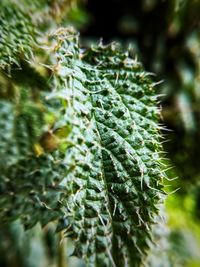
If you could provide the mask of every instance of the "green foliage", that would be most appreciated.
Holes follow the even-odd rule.
[[[30,13],[25,13],[26,4],[21,11],[23,1],[12,3],[8,7],[4,5],[7,1],[3,1],[3,29],[6,37],[2,39],[6,48],[0,55],[2,69],[10,69],[11,78],[2,74],[0,78],[1,91],[0,96],[0,194],[0,207],[1,225],[19,219],[29,229],[39,221],[43,226],[52,221],[57,221],[57,231],[64,230],[64,234],[75,241],[75,249],[73,255],[83,258],[87,267],[116,266],[139,266],[144,261],[152,239],[152,225],[158,222],[158,205],[163,199],[162,181],[164,174],[160,156],[162,152],[159,119],[159,112],[154,87],[149,74],[144,71],[141,64],[122,51],[115,43],[105,46],[101,43],[85,50],[81,48],[78,35],[73,29],[60,28],[51,37],[52,49],[43,52],[53,63],[50,82],[46,82],[50,75],[47,71],[43,76],[33,64],[25,63],[26,51],[32,51],[32,42],[26,42],[34,36],[26,30],[30,23],[24,24],[25,18]],[[20,14],[17,18],[10,16],[13,10]],[[14,41],[19,34],[18,42],[23,44],[21,49]],[[21,70],[12,69],[20,62]],[[28,21],[34,24],[33,14]],[[9,37],[13,29],[13,38]],[[7,19],[7,9],[10,14]]]
[[[162,94],[164,95],[161,103],[164,122],[168,129],[173,129],[166,137],[166,140],[172,140],[164,145],[165,150],[169,153],[169,157],[176,170],[175,176],[179,177],[179,185],[181,189],[178,193],[190,194],[195,183],[197,187],[200,171],[200,150],[198,145],[200,142],[200,136],[199,132],[200,124],[199,114],[200,100],[199,86],[200,66],[199,62],[200,52],[200,36],[199,25],[200,1],[196,0],[170,0],[166,1],[154,0],[134,0],[136,1],[125,0],[116,2],[112,0],[108,3],[96,0],[88,0],[88,6],[89,14],[92,18],[83,33],[86,31],[86,37],[103,37],[108,40],[116,38],[126,44],[131,41],[133,49],[133,54],[137,53],[139,58],[143,62],[145,69],[157,74],[159,78],[164,81],[159,87]],[[103,18],[98,14],[104,14]],[[115,14],[113,11],[113,5],[115,9]]]
[[[61,0],[57,1],[53,0],[37,0],[33,1],[27,0],[2,0],[0,3],[0,28],[1,32],[0,45],[0,68],[9,73],[14,64],[14,68],[21,67],[20,62],[21,59],[29,60],[33,58],[33,54],[39,48],[35,45],[38,45],[37,39],[41,34],[40,30],[42,31],[52,25],[54,21],[60,22],[63,13],[66,14],[69,8],[74,4],[75,4],[76,0]]]
[[[127,264],[131,266],[139,266],[143,254],[148,246],[147,243],[150,238],[149,230],[154,220],[154,214],[157,213],[156,205],[160,199],[162,193],[159,182],[162,177],[158,153],[160,149],[157,119],[156,99],[152,84],[138,62],[131,59],[117,48],[115,44],[107,46],[100,45],[92,48],[82,55],[79,50],[78,44],[73,45],[74,39],[73,33],[69,33],[69,38],[63,29],[58,33],[59,45],[57,49],[58,67],[57,71],[59,76],[57,87],[60,98],[66,102],[67,107],[64,115],[72,128],[72,132],[69,136],[70,143],[75,144],[67,150],[66,155],[69,166],[69,175],[67,179],[67,196],[66,204],[68,208],[69,234],[76,239],[76,249],[74,253],[79,256],[83,256],[88,266],[123,266]]]
[[[199,184],[200,170],[200,134],[199,130],[200,126],[200,89],[199,85],[200,69],[200,34],[199,27],[200,1],[196,0],[177,0],[167,1],[153,0],[149,1],[145,0],[102,1],[88,0],[87,7],[89,14],[92,18],[83,32],[86,38],[103,37],[107,41],[116,38],[126,44],[131,41],[133,54],[137,53],[139,58],[143,63],[146,69],[157,74],[159,79],[163,79],[163,83],[159,85],[158,91],[162,93],[163,97],[161,101],[162,109],[162,117],[167,128],[172,130],[165,135],[165,139],[170,141],[164,143],[164,149],[167,153],[169,159],[174,168],[168,172],[168,177],[179,177],[172,183],[170,183],[174,190],[179,189],[172,199],[171,204],[171,208],[167,210],[170,223],[169,230],[173,232],[188,233],[191,237],[192,242],[188,240],[178,243],[179,249],[178,251],[175,245],[179,242],[177,238],[168,241],[169,250],[173,251],[170,264],[168,266],[200,266],[200,263],[193,254],[188,257],[190,253],[190,247],[200,255],[199,227],[200,211],[200,188]],[[154,259],[152,266],[167,266],[166,250],[162,259],[160,248],[163,245],[159,243],[159,247],[152,251],[158,250]],[[188,212],[185,204],[185,199],[190,199],[193,203]],[[187,245],[187,248],[182,249],[183,244]],[[198,262],[192,265],[192,260]],[[100,14],[104,14],[102,19]],[[175,200],[180,197],[179,201]]]
[[[25,58],[29,58],[31,54],[32,48],[34,41],[34,37],[35,33],[33,24],[30,16],[26,13],[17,5],[13,3],[10,4],[6,1],[1,1],[0,6],[0,27],[1,31],[0,48],[0,68],[4,69],[8,69],[14,63],[18,65],[18,59],[22,54]]]
[[[0,135],[0,156],[1,160],[0,165],[1,171],[0,188],[2,196],[0,200],[0,213],[2,218],[1,223],[8,222],[19,217],[23,220],[26,227],[31,227],[40,220],[44,225],[51,219],[55,218],[54,213],[57,214],[59,209],[57,208],[59,196],[63,188],[59,188],[59,193],[57,186],[64,173],[62,164],[58,159],[55,163],[54,155],[41,155],[39,158],[36,151],[38,139],[41,135],[44,122],[40,105],[32,100],[28,91],[21,88],[18,92],[18,101],[13,102],[4,100],[0,101],[1,116],[0,123],[1,128]],[[31,216],[34,212],[34,217]]]
[[[66,160],[68,164],[67,195],[66,203],[68,211],[68,233],[76,239],[76,249],[74,253],[79,256],[83,256],[88,266],[108,266],[112,265],[123,266],[127,263],[131,266],[137,266],[141,262],[141,258],[148,246],[151,225],[154,221],[153,217],[157,210],[155,206],[160,200],[162,193],[159,183],[162,176],[158,153],[160,149],[157,119],[158,111],[155,105],[156,99],[152,84],[138,62],[131,59],[113,44],[106,47],[100,45],[90,49],[82,55],[73,32],[66,35],[65,29],[58,33],[58,44],[56,53],[58,60],[57,70],[59,78],[56,85],[58,93],[53,93],[51,97],[59,97],[66,105],[63,123],[72,127],[72,131],[68,138],[69,145],[66,154]],[[121,249],[120,261],[116,252]],[[59,127],[63,127],[62,123]]]

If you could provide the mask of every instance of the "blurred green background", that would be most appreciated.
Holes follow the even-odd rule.
[[[165,181],[165,187],[169,195],[165,203],[165,210],[168,228],[155,229],[155,233],[158,237],[159,242],[158,249],[151,255],[147,266],[158,267],[196,267],[200,266],[200,152],[200,0],[195,0],[87,0],[76,3],[64,19],[64,25],[72,24],[80,31],[83,45],[87,46],[90,42],[95,42],[102,38],[105,44],[111,41],[119,41],[125,48],[129,48],[131,55],[138,58],[143,64],[146,70],[155,74],[154,81],[158,82],[157,91],[160,96],[160,107],[162,107],[162,117],[160,123],[166,126],[168,130],[163,132],[165,142],[163,144],[167,159],[162,159],[171,167],[167,172],[169,178],[178,178],[171,181]],[[58,255],[57,246],[59,240],[54,233],[54,225],[49,225],[42,231],[40,226],[35,227],[26,234],[19,222],[15,222],[0,230],[0,267],[33,267],[58,266]],[[81,262],[72,257],[68,262],[68,267],[83,266]],[[67,240],[67,254],[70,255],[72,245]]]

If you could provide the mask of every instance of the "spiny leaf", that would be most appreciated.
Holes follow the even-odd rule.
[[[22,219],[26,227],[31,227],[40,220],[43,225],[58,218],[59,222],[59,229],[65,229],[66,235],[74,238],[76,248],[73,254],[84,258],[87,266],[139,266],[145,256],[151,236],[151,226],[156,220],[157,210],[156,206],[162,199],[163,193],[161,183],[162,174],[159,159],[159,153],[161,149],[158,121],[158,111],[156,107],[156,98],[153,85],[139,63],[124,53],[114,44],[107,46],[100,45],[92,47],[85,52],[80,48],[77,34],[71,29],[60,29],[52,37],[57,40],[53,50],[57,58],[57,65],[53,67],[55,79],[55,90],[51,93],[46,93],[46,98],[42,97],[43,102],[42,109],[31,95],[31,91],[21,88],[16,99],[1,101],[2,128],[7,131],[0,131],[1,160],[2,169],[0,183],[1,196],[0,205],[0,213],[5,222],[18,218]],[[40,146],[39,153],[34,154],[34,148]],[[51,124],[45,123],[45,116]],[[61,146],[57,142],[61,139]]]
[[[34,28],[33,23],[29,14],[24,11],[20,6],[14,3],[9,3],[3,0],[0,4],[0,46],[0,69],[10,70],[12,64],[18,64],[19,58],[23,55],[24,58],[29,58],[32,52],[32,47],[34,43],[35,32]]]
[[[55,92],[50,96],[67,102],[64,116],[66,124],[72,125],[72,130],[67,140],[72,144],[66,151],[66,161],[69,174],[64,181],[67,186],[67,197],[63,202],[67,209],[66,211],[68,222],[66,234],[74,238],[76,248],[74,254],[84,258],[87,266],[139,266],[148,248],[148,242],[151,237],[151,226],[154,222],[154,216],[157,212],[156,204],[162,199],[161,180],[162,175],[158,154],[161,148],[159,141],[158,111],[156,107],[156,98],[152,83],[138,62],[130,58],[127,53],[123,53],[114,43],[108,46],[98,45],[83,53],[79,47],[78,36],[71,30],[60,29],[54,36],[57,41],[56,52],[58,63],[55,69],[58,75]]]
[[[68,9],[77,1],[75,0],[61,0],[57,1],[53,0],[38,0],[34,1],[28,0],[1,0],[0,3],[0,68],[9,73],[12,68],[12,65],[19,68],[21,59],[26,59],[30,60],[36,49],[36,41],[42,26],[47,28],[52,22],[52,17],[58,20],[63,17],[61,15],[62,13],[66,14]],[[43,25],[45,20],[49,19],[47,25]]]
[[[0,178],[0,192],[1,196],[0,203],[0,208],[1,224],[7,223],[13,220],[20,218],[23,222],[26,228],[32,227],[39,221],[44,225],[49,222],[56,219],[62,215],[59,204],[60,194],[61,196],[64,189],[58,185],[65,175],[65,167],[63,169],[62,158],[58,151],[50,154],[40,153],[40,158],[34,149],[45,128],[45,120],[43,113],[47,108],[35,100],[35,96],[31,94],[31,90],[16,87],[16,94],[12,100],[0,100],[0,167],[1,171]]]

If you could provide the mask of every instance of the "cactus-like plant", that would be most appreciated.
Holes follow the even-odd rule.
[[[49,55],[52,61],[52,78],[46,89],[40,90],[40,83],[24,83],[1,74],[2,91],[0,101],[0,149],[1,165],[0,188],[1,195],[0,206],[1,224],[20,218],[26,227],[31,227],[40,221],[44,225],[51,221],[58,221],[58,231],[64,230],[65,235],[72,238],[75,242],[75,249],[73,254],[84,259],[87,266],[139,266],[144,261],[151,239],[151,227],[156,221],[158,210],[157,205],[163,198],[162,183],[163,173],[160,156],[162,149],[160,143],[160,127],[158,121],[159,111],[156,106],[157,100],[153,83],[138,61],[130,58],[129,54],[123,52],[115,43],[105,46],[101,43],[84,50],[80,46],[78,34],[72,29],[60,28],[51,37],[52,51]],[[11,51],[7,54],[0,52],[3,68],[7,63],[11,70],[13,61],[10,57],[16,58],[23,62],[23,56]],[[42,78],[41,74],[35,69],[34,76]],[[17,73],[23,77],[23,64],[22,70]]]

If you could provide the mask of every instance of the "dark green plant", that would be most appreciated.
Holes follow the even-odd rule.
[[[199,111],[200,101],[199,86],[200,64],[199,66],[200,36],[199,25],[200,1],[196,0],[170,0],[166,1],[156,0],[137,0],[133,1],[129,0],[119,1],[111,0],[109,1],[87,0],[87,8],[90,16],[92,17],[88,24],[87,28],[82,31],[83,35],[88,38],[98,38],[103,36],[107,42],[114,39],[121,40],[126,44],[131,42],[135,54],[135,51],[147,70],[151,71],[157,74],[160,79],[164,81],[159,87],[160,92],[164,95],[161,102],[163,119],[168,128],[172,130],[166,138],[172,141],[165,143],[165,150],[169,153],[169,157],[172,163],[175,167],[176,174],[180,178],[175,186],[181,186],[181,190],[178,193],[183,195],[190,194],[194,184],[198,185],[200,169],[200,150],[198,144],[200,143],[199,126],[200,119]],[[113,5],[116,9],[113,13]]]
[[[0,120],[0,164],[1,169],[0,184],[0,212],[2,225],[18,219],[29,229],[39,221],[43,226],[52,221],[57,222],[57,231],[63,231],[65,237],[71,237],[76,244],[73,254],[84,259],[86,266],[139,266],[144,262],[152,240],[152,227],[157,221],[159,210],[157,206],[163,199],[162,180],[164,176],[162,157],[161,137],[160,132],[162,128],[159,124],[159,110],[156,106],[157,98],[154,88],[155,84],[150,79],[150,74],[144,71],[141,64],[124,52],[115,43],[105,46],[101,43],[86,49],[81,48],[78,35],[72,28],[60,28],[50,35],[45,48],[38,47],[38,37],[48,30],[41,27],[41,32],[35,34],[37,27],[34,23],[37,16],[37,9],[42,10],[41,6],[30,9],[27,1],[12,1],[5,7],[6,1],[2,2],[1,16],[4,20],[1,30],[5,32],[0,44],[4,49],[0,50],[1,69]],[[27,23],[21,25],[28,13],[30,17],[31,33],[27,32]],[[24,14],[14,17],[10,16],[15,8],[17,14]],[[33,54],[38,60],[32,61],[28,54]],[[10,39],[10,29],[14,30]],[[22,44],[21,48],[15,40]],[[10,15],[6,16],[7,9]],[[34,40],[33,47],[30,43]],[[30,10],[35,11],[31,15]]]

